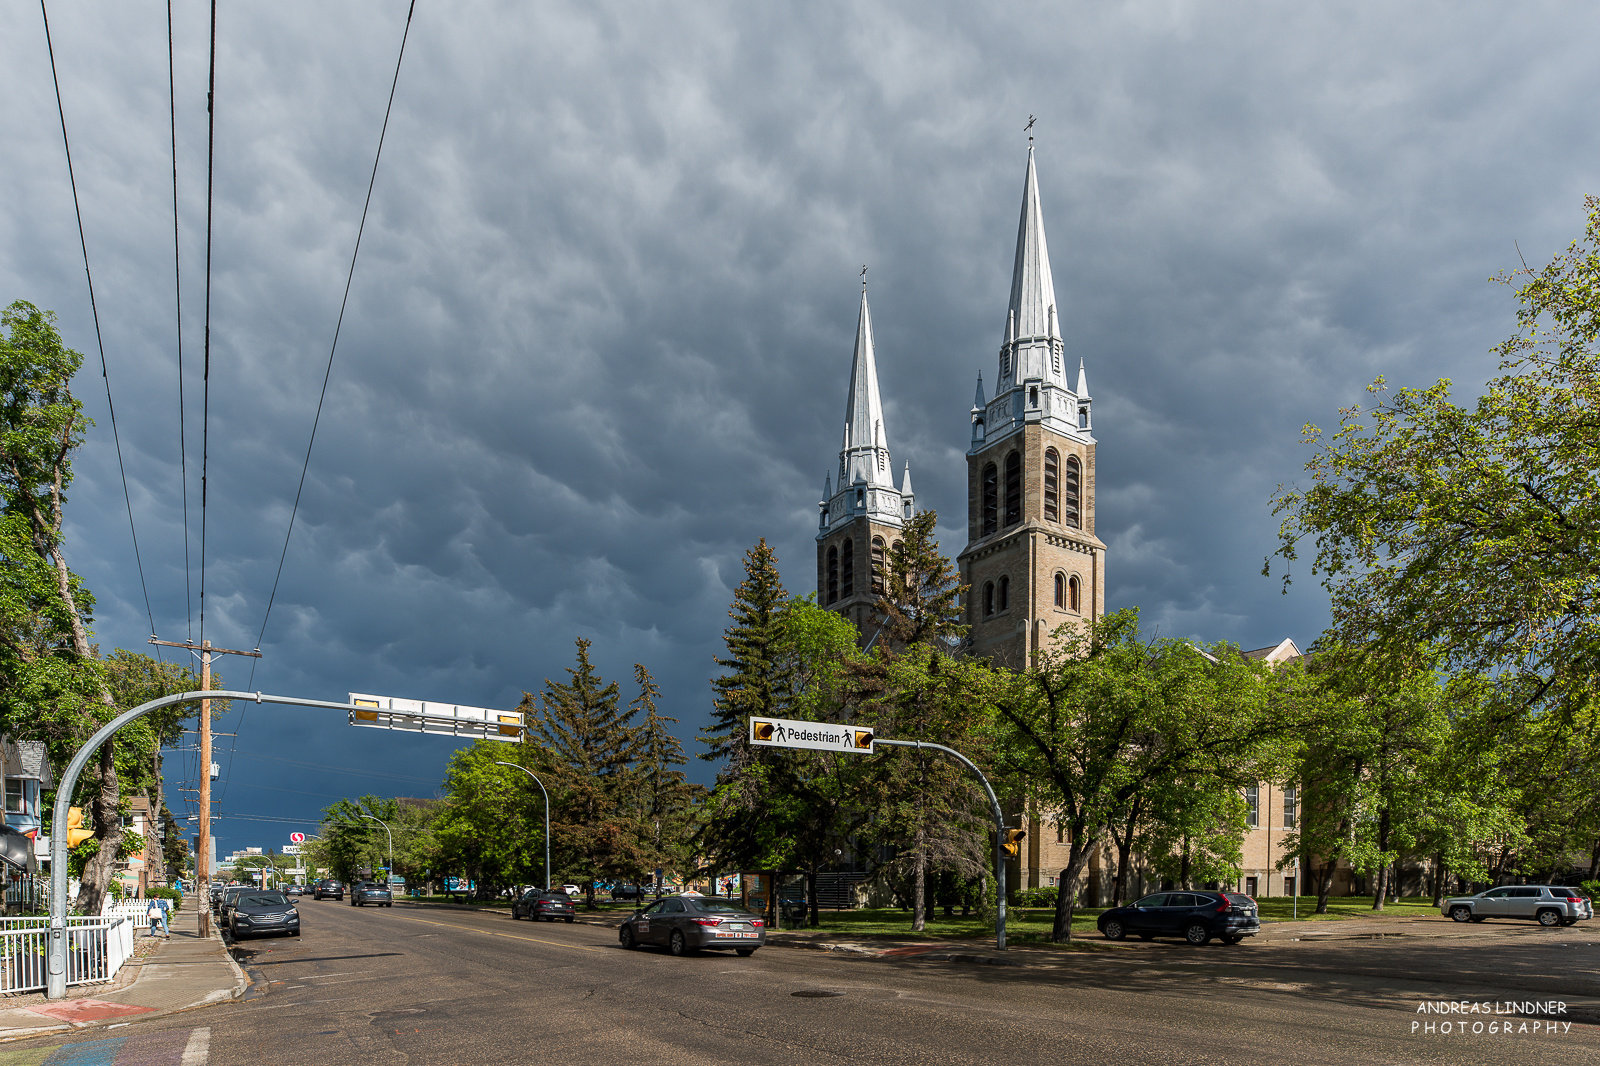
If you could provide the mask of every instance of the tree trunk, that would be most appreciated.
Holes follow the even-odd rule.
[[[1192,887],[1190,882],[1191,872],[1191,849],[1188,835],[1186,832],[1182,839],[1182,845],[1178,887],[1189,891]]]
[[[1090,856],[1099,843],[1099,833],[1095,832],[1092,836],[1083,828],[1074,825],[1068,865],[1058,876],[1058,894],[1055,908],[1051,938],[1052,942],[1071,942],[1071,918],[1075,903],[1075,889],[1078,878],[1086,867]]]
[[[913,884],[911,893],[913,898],[913,915],[912,930],[916,932],[924,932],[926,921],[926,836],[925,829],[919,826],[915,836],[916,849],[913,861]]]
[[[1433,904],[1436,908],[1441,905],[1444,897],[1447,874],[1442,852],[1438,852],[1435,856],[1435,874],[1433,888]]]
[[[1315,914],[1327,914],[1329,898],[1339,856],[1335,852],[1326,862],[1318,879],[1318,899]]]
[[[1597,839],[1591,855],[1591,862],[1588,873],[1588,879],[1593,880],[1600,879],[1600,839]]]
[[[115,871],[124,834],[119,806],[118,780],[114,762],[114,742],[108,741],[100,749],[97,772],[90,778],[96,789],[88,807],[100,842],[96,853],[85,866],[76,905],[82,914],[99,915],[103,909],[106,893]]]

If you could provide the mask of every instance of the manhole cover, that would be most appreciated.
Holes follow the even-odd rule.
[[[792,997],[809,998],[830,998],[844,996],[844,992],[819,989],[805,989],[791,993]]]

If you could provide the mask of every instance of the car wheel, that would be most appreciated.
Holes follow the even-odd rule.
[[[681,930],[673,930],[669,940],[669,950],[672,955],[681,957],[692,953]]]
[[[1202,946],[1209,942],[1211,935],[1209,928],[1203,922],[1193,922],[1185,928],[1184,936],[1189,943],[1196,946]]]
[[[1125,929],[1122,923],[1117,920],[1107,921],[1101,931],[1106,939],[1114,941],[1123,939],[1125,935]]]
[[[385,903],[384,906],[387,907],[392,908],[392,900],[391,902]]]
[[[624,949],[633,949],[637,946],[635,940],[633,932],[630,928],[624,927],[619,934],[619,939],[621,944]]]
[[[521,915],[516,907],[513,907],[511,911],[511,916],[513,920],[520,920]]]
[[[1545,909],[1538,912],[1537,919],[1540,925],[1547,927],[1554,927],[1561,924],[1561,916],[1558,911],[1551,909]]]
[[[291,933],[291,936],[298,938],[301,934],[300,930],[296,930]]]
[[[1458,923],[1465,923],[1472,919],[1473,916],[1470,908],[1466,906],[1456,906],[1451,909],[1450,914],[1451,919]]]
[[[568,924],[572,924],[574,921],[574,917],[568,917],[563,920]],[[554,920],[552,918],[552,923]]]
[[[753,955],[757,948],[736,948],[736,954],[741,957],[749,957]]]

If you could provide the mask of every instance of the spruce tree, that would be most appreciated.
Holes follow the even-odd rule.
[[[590,641],[578,639],[577,666],[567,670],[571,681],[564,684],[546,679],[529,733],[548,752],[557,783],[552,796],[552,837],[568,870],[586,879],[590,906],[594,901],[594,878],[618,872],[632,872],[641,867],[636,834],[626,803],[632,768],[641,754],[639,731],[630,724],[637,710],[619,705],[619,685],[605,683],[589,662]],[[524,708],[530,708],[532,696],[524,699]]]
[[[966,591],[948,558],[940,552],[935,538],[936,512],[920,511],[907,523],[888,555],[888,573],[873,612],[880,634],[876,643],[898,653],[915,644],[929,644],[948,652],[953,646],[944,639],[964,636],[968,628],[960,624],[960,598]]]
[[[747,751],[747,720],[751,715],[784,717],[792,698],[792,667],[782,648],[782,617],[787,599],[774,554],[763,538],[745,556],[746,579],[738,586],[729,615],[735,622],[724,631],[728,657],[714,660],[725,673],[711,681],[715,692],[711,725],[699,738],[708,748],[699,757],[714,762],[729,760]]]
[[[680,741],[668,730],[668,725],[677,723],[678,719],[660,714],[655,706],[661,692],[649,672],[642,664],[635,664],[635,679],[640,692],[630,706],[636,715],[642,713],[645,719],[638,728],[639,756],[635,774],[635,796],[639,833],[644,842],[642,850],[650,867],[669,865],[671,845],[683,838],[689,812],[699,787],[687,781],[684,771],[675,768],[687,763]]]

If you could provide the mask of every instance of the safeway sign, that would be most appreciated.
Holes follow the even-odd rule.
[[[750,741],[751,745],[866,754],[873,754],[874,731],[871,727],[853,726],[751,717],[750,722]]]

